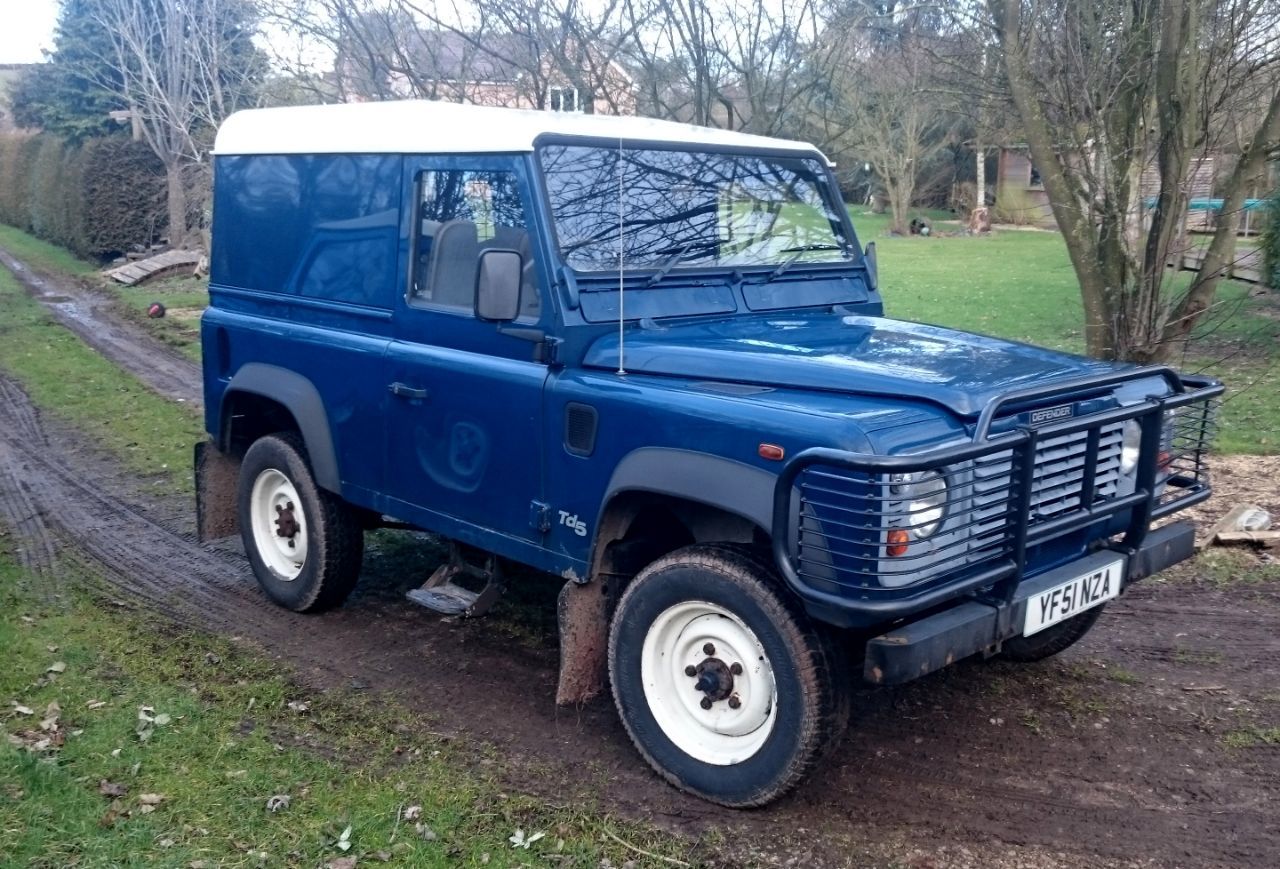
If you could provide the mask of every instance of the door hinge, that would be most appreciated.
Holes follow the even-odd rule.
[[[530,506],[530,525],[534,530],[544,534],[550,531],[551,527],[550,516],[551,510],[550,505],[536,500],[533,500]]]

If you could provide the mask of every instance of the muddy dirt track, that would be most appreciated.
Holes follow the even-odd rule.
[[[269,605],[234,546],[204,548],[193,542],[191,505],[123,472],[77,433],[42,417],[16,383],[0,374],[0,522],[18,536],[23,562],[57,588],[56,552],[69,551],[91,560],[116,597],[194,626],[245,638],[298,669],[309,690],[354,689],[391,693],[422,716],[420,726],[498,751],[509,787],[563,803],[580,799],[607,811],[647,819],[683,835],[723,834],[725,865],[902,866],[1280,866],[1280,745],[1225,746],[1226,735],[1280,724],[1280,592],[1266,584],[1213,585],[1184,570],[1166,582],[1147,582],[1110,607],[1087,640],[1054,661],[1028,666],[972,660],[903,688],[860,691],[851,731],[826,768],[780,805],[747,813],[720,809],[676,793],[651,774],[633,750],[606,699],[567,711],[553,706],[557,651],[550,621],[526,624],[509,603],[490,620],[456,623],[405,603],[403,592],[419,583],[438,550],[418,535],[387,535],[367,553],[361,586],[346,607],[320,616],[299,616]],[[157,349],[140,330],[114,323],[116,350],[101,350],[175,399],[199,394],[194,365],[169,354],[157,373]],[[20,271],[34,294],[79,303],[89,291]],[[531,576],[520,601],[554,600],[556,582]],[[1274,482],[1254,494],[1280,515]],[[110,318],[105,306],[81,305],[100,318]]]

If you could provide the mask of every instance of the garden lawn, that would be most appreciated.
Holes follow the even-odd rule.
[[[1078,353],[1084,352],[1083,311],[1077,283],[1060,235],[1050,231],[999,229],[988,237],[948,236],[962,227],[942,222],[945,212],[923,212],[934,221],[932,237],[887,236],[888,217],[851,211],[861,242],[876,241],[882,295],[887,316],[947,326]],[[1218,376],[1227,386],[1217,447],[1225,453],[1280,454],[1280,306],[1278,295],[1238,281],[1221,283],[1214,307],[1199,327],[1185,357],[1172,362],[1180,371]],[[1173,291],[1187,287],[1191,273],[1181,272],[1171,281]]]

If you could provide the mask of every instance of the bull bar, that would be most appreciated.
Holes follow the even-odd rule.
[[[1002,393],[987,403],[972,425],[971,440],[921,453],[885,456],[813,447],[794,456],[779,475],[774,492],[772,542],[777,569],[787,585],[815,615],[831,623],[862,627],[886,625],[968,598],[996,612],[995,644],[1008,635],[1027,568],[1028,550],[1086,529],[1106,547],[1127,557],[1129,583],[1189,556],[1187,527],[1164,533],[1144,547],[1152,522],[1206,499],[1211,494],[1204,459],[1212,433],[1213,412],[1224,386],[1208,377],[1181,377],[1169,367],[1151,366]],[[999,460],[1009,467],[999,473],[1009,484],[989,525],[982,557],[922,581],[889,588],[879,585],[874,565],[882,562],[886,491],[896,475],[947,473],[958,467]],[[1033,515],[1039,446],[1079,438],[1084,450],[1079,474],[1078,503],[1051,516]],[[1045,400],[1068,402],[1094,400],[1111,387],[1151,377],[1160,377],[1170,386],[1168,395],[1034,426],[1017,417]],[[1093,497],[1101,438],[1132,419],[1142,430],[1131,492],[1104,498]],[[851,517],[836,524],[813,521],[806,493],[811,489],[831,493],[830,481],[846,480],[861,493],[825,507]],[[803,540],[834,564],[837,559],[860,568],[832,567],[822,577],[807,569]],[[802,475],[817,473],[828,488],[814,485]],[[958,544],[954,553],[934,553],[939,560],[959,559]],[[845,550],[823,549],[821,544],[846,546]],[[976,483],[962,484],[976,494]]]

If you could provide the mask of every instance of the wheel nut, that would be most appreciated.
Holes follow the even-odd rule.
[[[738,709],[741,705],[741,701],[737,694],[732,694],[728,699],[728,703],[731,709]]]
[[[705,655],[712,656],[715,654],[715,648],[712,643],[708,642],[703,647],[703,651]]]
[[[684,671],[686,676],[693,677],[697,675],[697,669],[692,665],[687,665]]]
[[[705,710],[708,710],[712,708],[713,702],[709,697],[703,697],[700,702],[701,708]]]
[[[731,674],[736,676],[741,675],[743,671],[743,666],[739,663],[736,662],[731,665],[730,670]]]

